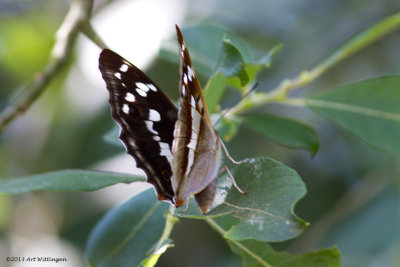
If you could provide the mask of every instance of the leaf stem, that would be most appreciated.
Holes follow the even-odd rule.
[[[260,263],[261,266],[270,267],[272,266],[263,259],[256,254],[238,241],[236,240],[229,239],[229,242],[231,242],[244,251],[250,256]],[[205,216],[205,221],[209,224],[218,232],[223,236],[225,236],[226,232],[223,228],[216,223],[212,218],[206,217]]]
[[[156,252],[163,246],[166,240],[168,240],[172,232],[175,223],[179,221],[174,215],[175,207],[174,205],[170,205],[170,209],[169,210],[166,214],[166,222],[165,227],[163,233],[158,242],[154,250]]]
[[[328,57],[319,64],[310,70],[303,71],[295,78],[283,80],[277,87],[268,93],[260,92],[251,96],[245,101],[243,101],[230,111],[232,115],[237,114],[273,101],[280,102],[284,99],[286,99],[289,91],[297,89],[310,83],[319,77],[328,70],[346,58],[359,51],[363,48],[387,35],[400,27],[400,13],[396,13],[363,30],[346,41],[341,45],[332,51]]]

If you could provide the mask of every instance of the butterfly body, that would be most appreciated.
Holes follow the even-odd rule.
[[[135,158],[138,167],[145,171],[149,183],[153,184],[160,200],[168,200],[178,207],[193,193],[202,213],[208,213],[217,188],[217,177],[220,166],[221,158],[220,139],[212,124],[201,88],[193,67],[186,44],[178,26],[176,26],[178,38],[180,62],[180,89],[179,107],[178,111],[168,96],[164,94],[158,86],[139,69],[129,62],[110,50],[104,49],[100,55],[99,67],[110,94],[110,102],[113,118],[120,126],[121,130],[120,137],[129,154]]]

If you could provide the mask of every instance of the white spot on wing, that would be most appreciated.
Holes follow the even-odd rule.
[[[153,139],[156,141],[160,141],[161,140],[159,136],[158,135],[154,135],[156,136],[153,136]]]
[[[164,142],[159,142],[160,147],[161,149],[160,154],[161,156],[165,156],[170,164],[172,165],[172,158],[173,158],[169,144]]]
[[[151,89],[145,84],[140,82],[136,82],[136,84],[137,88],[138,88],[144,91],[145,92],[147,92]]]
[[[126,72],[128,69],[128,65],[126,64],[122,64],[119,70],[122,72]]]
[[[138,88],[136,88],[137,93],[143,97],[147,97],[147,93],[144,91]]]
[[[187,94],[186,89],[184,85],[182,85],[181,94],[184,95],[182,96],[186,98],[187,96]]]
[[[157,92],[157,88],[152,84],[146,84],[149,89],[155,92]]]
[[[122,108],[122,111],[127,114],[129,114],[129,106],[126,104],[124,104]]]
[[[188,157],[188,162],[187,167],[185,172],[185,176],[189,175],[190,172],[194,161],[194,152],[193,150],[189,150]]]
[[[116,77],[116,78],[121,79],[121,73],[117,72],[113,75]]]
[[[185,74],[183,74],[183,80],[184,84],[187,84],[188,82],[187,75]]]
[[[149,109],[149,120],[156,122],[161,120],[161,117],[159,112],[153,109]]]
[[[198,101],[199,107],[202,114],[203,115],[204,115],[203,112],[204,114],[204,109],[202,101]]]
[[[191,67],[189,66],[187,66],[187,71],[189,80],[192,81],[192,78],[194,78],[194,73]]]
[[[159,133],[153,129],[153,123],[155,122],[146,120],[145,123],[148,130],[152,133],[156,135],[160,134]]]
[[[198,136],[200,129],[200,122],[201,118],[198,114],[197,110],[196,109],[196,101],[193,95],[192,94],[190,100],[192,108],[191,109],[192,125],[190,141],[187,145],[187,148],[189,148],[188,158],[188,162],[186,168],[185,174],[186,176],[190,173],[192,166],[194,162],[195,153],[194,152],[196,149],[198,142]]]
[[[135,102],[135,96],[131,93],[128,92],[125,97],[125,101],[126,100],[129,102]]]
[[[191,102],[190,102],[192,107],[195,108],[196,108],[196,102],[194,97],[193,96],[192,94],[191,96]]]

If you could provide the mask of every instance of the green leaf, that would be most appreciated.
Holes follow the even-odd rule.
[[[279,45],[276,46],[268,52],[269,53],[256,63],[251,63],[245,64],[238,49],[228,42],[225,48],[228,49],[222,49],[220,56],[220,64],[226,64],[228,67],[233,69],[236,64],[237,76],[234,72],[223,72],[221,68],[218,68],[216,74],[210,78],[204,90],[205,97],[210,114],[213,113],[220,100],[225,89],[228,84],[239,89],[243,87],[240,77],[243,73],[246,83],[253,82],[261,70],[269,66],[272,58],[279,50],[281,46]],[[232,50],[232,55],[229,55],[229,46]],[[235,62],[230,62],[231,60]]]
[[[133,197],[127,202],[110,210],[99,222],[95,227],[90,235],[86,249],[86,254],[91,265],[99,267],[106,266],[138,266],[145,259],[154,254],[160,253],[152,251],[162,235],[165,224],[165,214],[169,208],[169,203],[158,201],[153,189],[149,189]],[[145,260],[144,264],[151,266],[149,262]]]
[[[109,144],[119,147],[124,148],[123,144],[119,138],[120,128],[117,124],[114,124],[114,125],[107,133],[103,135],[103,140]]]
[[[340,259],[340,252],[336,247],[329,249],[322,249],[318,251],[313,251],[298,255],[294,255],[284,252],[277,252],[268,244],[254,240],[234,241],[228,240],[228,243],[232,250],[234,252],[242,256],[243,260],[243,266],[247,267],[266,266],[295,267],[307,267],[311,266],[316,267],[337,267],[341,266]]]
[[[40,190],[46,190],[67,192],[88,191],[93,191],[118,183],[129,183],[137,181],[146,181],[146,178],[138,176],[134,176],[129,174],[124,174],[98,171],[76,170],[64,170],[60,171],[46,173],[19,178],[0,180],[0,193],[16,194]]]
[[[217,72],[212,78],[210,78],[204,90],[204,95],[209,113],[212,114],[215,110],[215,109],[219,102],[226,87],[227,83],[227,77],[223,74],[221,72]]]
[[[189,208],[186,212],[182,212],[182,209],[177,209],[177,216],[204,219],[226,215],[231,215],[236,218],[225,234],[224,238],[235,240],[254,239],[264,241],[274,242],[287,240],[295,237],[304,231],[308,224],[295,215],[293,209],[298,200],[304,196],[306,192],[305,186],[301,179],[295,171],[281,163],[271,159],[263,158],[249,159],[236,167],[233,171],[233,175],[239,187],[247,193],[241,194],[232,184],[232,180],[225,175],[219,181],[218,190],[212,207],[216,207],[206,216],[202,216],[199,212],[194,201],[191,201]]]
[[[302,266],[306,267],[311,266],[340,266],[340,254],[337,248],[335,247],[331,249],[322,249],[318,251],[313,251],[298,255],[294,255],[284,252],[276,252],[268,243],[255,240],[244,240],[240,241],[236,240],[227,240],[227,241],[233,252],[234,252],[242,256],[243,260],[243,266],[253,267],[258,266]],[[206,219],[209,224],[219,233],[224,236],[232,225],[236,224],[239,220],[232,216],[226,215],[228,216],[215,217]]]
[[[249,82],[249,78],[247,73],[246,68],[245,62],[241,55],[239,50],[233,45],[229,39],[224,39],[220,56],[218,61],[217,66],[218,71],[222,72],[226,76],[231,78],[236,76],[240,81],[241,86],[245,85]]]
[[[216,71],[216,61],[219,57],[222,45],[224,39],[229,39],[234,46],[239,50],[241,55],[246,62],[252,61],[253,59],[252,55],[247,43],[239,36],[226,28],[208,23],[198,23],[200,24],[187,25],[181,27],[182,33],[187,44],[196,72],[208,77],[213,75]],[[164,58],[173,62],[178,62],[178,52],[176,40],[175,38],[167,42],[164,42],[160,51],[160,55]]]
[[[287,118],[264,114],[244,114],[242,117],[247,125],[263,134],[275,142],[283,146],[294,148],[306,149],[313,155],[315,155],[319,147],[319,141],[316,132],[309,126],[299,121]]]
[[[271,64],[273,56],[275,56],[275,54],[279,52],[283,45],[279,44],[273,47],[267,54],[258,60],[254,62],[248,62],[246,65],[246,71],[249,77],[250,83],[253,83],[261,71],[266,68],[269,68]]]
[[[146,267],[154,267],[157,262],[159,258],[168,248],[173,247],[173,244],[171,239],[167,239],[166,241],[161,244],[157,250],[152,252],[152,254],[141,262],[141,266]]]
[[[233,117],[224,117],[217,123],[215,127],[218,132],[220,137],[224,139],[225,141],[229,141],[235,136],[239,129],[240,123],[239,119],[237,117],[231,116]],[[213,118],[215,117],[219,119],[221,115],[222,114],[218,114],[218,116],[213,116]]]
[[[400,77],[394,76],[392,77],[384,77],[372,79],[344,86],[310,97],[306,101],[306,105],[320,115],[334,122],[357,136],[374,147],[391,152],[400,153],[400,107],[399,103],[400,95]]]

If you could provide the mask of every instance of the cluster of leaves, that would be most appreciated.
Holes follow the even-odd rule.
[[[192,218],[204,220],[226,239],[233,252],[242,256],[244,266],[340,266],[340,252],[335,248],[327,249],[296,255],[275,251],[267,242],[280,242],[297,237],[309,225],[294,214],[294,206],[306,193],[305,186],[296,171],[275,160],[264,158],[247,159],[232,170],[238,186],[248,193],[240,195],[226,176],[220,177],[217,195],[213,204],[213,210],[206,216],[201,215],[193,200],[188,210],[174,209],[168,204],[157,200],[153,190],[148,190],[134,196],[127,202],[110,210],[99,222],[92,232],[88,241],[86,253],[91,264],[95,266],[131,266],[136,265],[153,266],[159,257],[172,243],[169,237],[177,218]],[[400,23],[400,18],[393,16],[363,31],[343,44],[311,72],[305,72],[296,79],[285,83],[268,93],[260,92],[251,94],[233,109],[217,126],[222,136],[228,139],[235,135],[242,122],[260,132],[277,143],[288,147],[305,149],[314,154],[318,151],[318,137],[312,127],[296,120],[260,113],[256,114],[245,112],[252,108],[272,102],[292,104],[307,107],[344,128],[368,143],[380,149],[392,152],[399,152],[400,144],[397,137],[400,133],[400,108],[396,101],[399,96],[400,77],[381,77],[359,82],[303,98],[288,98],[288,91],[312,80],[341,59],[348,51],[360,48]],[[279,50],[279,46],[273,48],[259,61],[254,60],[246,45],[240,38],[226,30],[206,25],[182,29],[198,71],[211,77],[205,87],[205,95],[210,112],[219,112],[218,105],[226,87],[236,88],[242,95],[246,95],[254,85],[259,72],[269,66],[272,56]],[[68,170],[46,174],[0,181],[0,192],[15,194],[38,190],[46,190],[66,192],[96,190],[113,184],[145,181],[145,177],[81,170]],[[214,48],[196,47],[196,39],[207,35],[207,44]],[[168,58],[173,54],[166,48],[161,53]],[[213,58],[219,58],[214,63]]]

